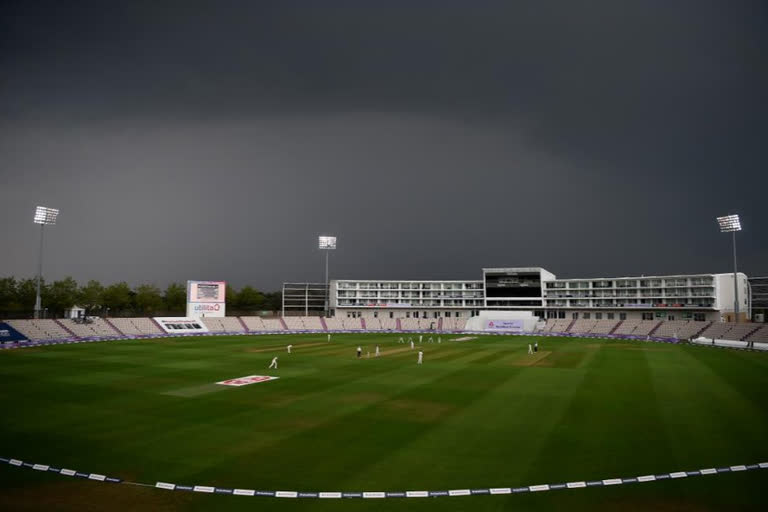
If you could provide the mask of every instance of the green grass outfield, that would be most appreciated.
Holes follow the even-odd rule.
[[[152,484],[157,481],[251,489],[315,491],[389,491],[505,487],[634,476],[768,461],[768,354],[672,344],[543,337],[539,354],[527,355],[528,337],[484,337],[461,342],[443,334],[443,344],[422,344],[426,361],[417,367],[416,354],[390,334],[344,334],[326,343],[324,334],[209,337],[61,345],[0,352],[0,455]],[[372,500],[310,500],[208,495],[88,481],[0,464],[0,510],[246,510],[532,510],[759,510],[768,505],[768,469],[626,485],[510,495]],[[255,374],[280,376],[278,380],[236,388],[216,385],[217,381]],[[273,355],[280,355],[280,370],[266,370]],[[358,344],[372,357],[356,360],[355,350]],[[382,357],[373,358],[375,344],[381,345]],[[288,342],[295,346],[292,356],[284,352]]]

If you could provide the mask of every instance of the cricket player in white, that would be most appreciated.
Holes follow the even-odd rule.
[[[434,343],[433,337],[431,335],[428,339],[429,344],[430,343]]]
[[[278,358],[276,355],[272,360],[270,365],[269,368],[270,369],[275,368],[273,369],[278,369]]]
[[[398,343],[404,343],[404,341],[403,337],[400,337]]]
[[[380,355],[380,349],[378,345],[377,344],[375,351],[375,357],[379,357]]]
[[[291,354],[292,346],[290,343],[287,347],[287,353],[290,354]]]
[[[438,336],[438,341],[437,341],[439,345],[441,342],[441,338],[442,337]]]
[[[327,336],[327,341],[330,342],[331,340],[331,336],[330,332]]]
[[[411,340],[410,344],[410,348],[413,349],[414,349],[414,345],[415,346],[413,341]]]
[[[528,354],[533,354],[533,349],[531,344],[528,344]]]
[[[419,335],[419,342],[421,345],[422,341],[423,336],[421,335]]]
[[[417,364],[421,365],[423,361],[423,353],[424,352],[420,351],[418,353],[418,359]]]

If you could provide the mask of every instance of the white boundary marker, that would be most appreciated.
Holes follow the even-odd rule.
[[[0,457],[0,464],[6,464],[11,466],[55,473],[66,476],[82,478],[104,483],[118,483],[143,486],[170,491],[182,491],[213,494],[226,494],[253,497],[341,499],[354,498],[370,499],[399,498],[454,497],[481,495],[501,495],[528,492],[544,492],[565,489],[582,489],[587,487],[620,485],[725,473],[768,469],[768,462],[745,465],[735,465],[689,471],[682,471],[645,475],[627,478],[618,478],[550,484],[542,484],[519,487],[506,487],[421,491],[367,491],[347,492],[335,491],[331,492],[275,491],[247,489],[236,489],[197,485],[183,485],[159,481],[154,484],[127,481],[96,473],[88,473],[53,467],[48,465],[28,463],[21,460]]]

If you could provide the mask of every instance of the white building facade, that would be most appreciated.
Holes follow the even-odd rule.
[[[358,280],[339,279],[330,281],[331,314],[335,316],[369,318],[469,318],[484,310],[510,310],[531,311],[540,318],[645,319],[719,321],[734,321],[734,274],[705,274],[576,279],[557,279],[554,274],[540,267],[482,268],[482,280]],[[747,276],[739,272],[737,280],[741,321],[750,318]]]

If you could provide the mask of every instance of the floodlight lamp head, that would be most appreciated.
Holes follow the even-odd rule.
[[[319,236],[319,249],[332,250],[336,249],[336,236]]]
[[[737,232],[742,230],[739,215],[735,214],[736,215],[731,215],[719,217],[717,219],[721,232],[725,233],[732,232]]]
[[[34,217],[34,223],[44,225],[55,225],[59,211],[58,209],[50,208],[41,206],[37,206]]]

